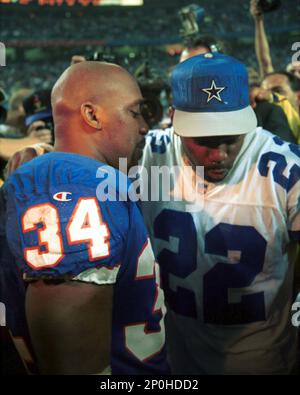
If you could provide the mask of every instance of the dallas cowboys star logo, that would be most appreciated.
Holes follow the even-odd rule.
[[[221,92],[227,87],[217,87],[215,82],[213,79],[210,88],[204,88],[200,90],[204,91],[207,95],[208,93],[207,102],[207,103],[214,99],[214,98],[221,102],[222,102],[222,100],[220,96],[220,92]]]

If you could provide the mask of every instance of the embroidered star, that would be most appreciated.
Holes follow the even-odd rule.
[[[211,87],[209,88],[200,89],[203,91],[207,94],[208,94],[207,101],[207,103],[214,98],[221,102],[222,102],[222,100],[220,96],[220,92],[221,92],[227,87],[217,87],[215,82],[216,81],[212,80]]]

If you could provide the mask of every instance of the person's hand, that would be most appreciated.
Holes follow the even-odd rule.
[[[264,89],[260,87],[255,87],[250,89],[250,103],[253,109],[254,108],[256,107],[256,103],[262,101],[272,102],[273,97],[271,92],[268,90]]]
[[[46,128],[46,126],[45,122],[41,121],[37,121],[32,123],[29,127],[27,131],[27,135],[32,138],[36,138],[41,141],[39,142],[47,143],[51,143],[52,141],[52,134],[51,130]]]
[[[258,0],[250,0],[250,13],[253,17],[254,19],[261,18],[263,14],[262,11],[258,5]]]
[[[23,164],[45,153],[53,151],[53,147],[51,145],[45,144],[38,144],[28,147],[25,148],[20,151],[17,151],[9,160],[5,169],[5,179],[9,176],[18,168]]]

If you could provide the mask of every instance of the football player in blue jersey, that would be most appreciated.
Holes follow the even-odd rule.
[[[115,174],[115,180],[123,179],[122,187],[118,182],[108,186],[118,195],[127,193],[127,176],[121,176],[117,170],[119,158],[124,158],[134,164],[141,156],[148,128],[140,112],[142,97],[137,83],[124,69],[116,65],[98,62],[84,62],[69,67],[56,82],[52,92],[52,104],[55,127],[55,143],[54,152],[40,157],[20,167],[7,181],[1,191],[4,201],[1,212],[1,253],[0,270],[2,285],[0,292],[2,300],[7,303],[9,326],[13,335],[17,335],[25,360],[34,359],[41,374],[106,374],[163,374],[168,372],[165,351],[164,316],[165,311],[163,294],[159,284],[159,273],[141,214],[136,204],[125,199],[121,202],[117,200],[103,199],[96,193],[101,172]],[[17,280],[9,287],[5,286],[12,272]],[[25,347],[29,339],[35,356]],[[16,267],[25,279],[24,284],[17,275]]]

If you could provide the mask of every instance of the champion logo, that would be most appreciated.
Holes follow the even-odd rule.
[[[72,199],[72,193],[68,192],[57,192],[57,193],[53,195],[53,199],[57,201],[65,202],[73,200]]]

